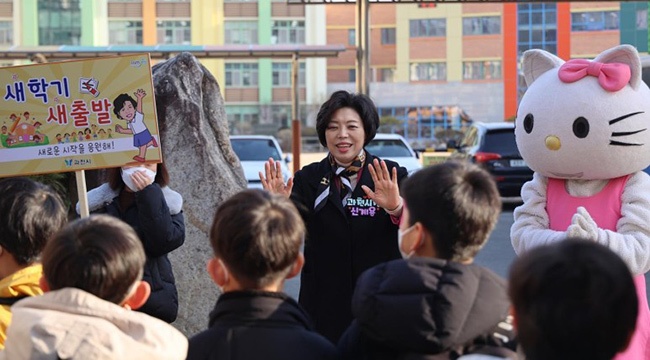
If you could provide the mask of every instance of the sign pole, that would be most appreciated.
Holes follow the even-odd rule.
[[[75,171],[77,187],[78,199],[79,197],[80,213],[81,217],[84,218],[89,216],[89,208],[88,203],[86,183],[85,176],[85,170],[79,170]]]

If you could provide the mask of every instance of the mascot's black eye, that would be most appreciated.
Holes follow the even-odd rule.
[[[532,132],[534,124],[534,119],[533,115],[529,113],[530,114],[527,114],[523,121],[524,130],[529,134]]]
[[[589,133],[590,128],[588,120],[583,117],[578,117],[573,123],[573,132],[577,138],[586,138]]]

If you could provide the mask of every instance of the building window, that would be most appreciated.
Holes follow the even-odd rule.
[[[501,34],[501,18],[498,16],[487,16],[485,17],[469,17],[463,18],[463,35],[478,35],[497,34]]]
[[[446,62],[434,62],[432,63],[410,63],[410,80],[413,81],[440,80],[446,80]]]
[[[12,21],[0,21],[0,45],[12,45],[13,43],[13,25]]]
[[[109,21],[109,45],[142,45],[142,21],[134,21],[124,20],[122,21]]]
[[[571,31],[590,31],[613,30],[619,29],[619,10],[613,11],[601,11],[579,12],[575,12],[571,14]]]
[[[524,51],[531,49],[542,49],[555,54],[557,53],[557,11],[555,3],[526,3],[517,5],[518,9],[518,56],[522,55]]]
[[[396,43],[396,29],[394,28],[382,28],[381,31],[381,44],[384,45],[391,45]]]
[[[238,106],[226,105],[227,122],[228,121],[231,134],[253,134],[254,132],[253,125],[259,124],[259,106]]]
[[[375,70],[377,71],[375,72],[377,76],[375,80],[377,82],[394,82],[395,68],[380,68]]]
[[[226,86],[237,87],[256,87],[258,84],[258,63],[227,63],[225,66],[225,75],[226,79],[225,82]]]
[[[181,21],[157,21],[157,39],[159,44],[170,44],[191,45],[191,28],[190,21],[186,20]]]
[[[348,81],[351,82],[356,82],[356,69],[349,69],[348,72]]]
[[[648,10],[646,9],[636,10],[636,29],[639,30],[647,30],[648,28]]]
[[[356,37],[355,35],[356,33],[354,29],[349,29],[348,32],[348,45],[352,46],[356,45]]]
[[[225,44],[258,44],[258,25],[256,21],[225,21]]]
[[[271,35],[271,44],[305,44],[305,23],[301,20],[286,20],[284,21],[274,21],[272,26]]]
[[[81,12],[79,0],[38,0],[38,27],[39,45],[79,45],[81,36]]]
[[[292,77],[292,63],[272,63],[272,85],[275,87],[291,87]],[[305,84],[305,63],[299,63],[298,78],[299,86],[304,88]]]
[[[418,19],[414,20],[410,20],[410,37],[442,37],[446,36],[446,19]]]
[[[484,79],[488,80],[493,79],[502,79],[501,61],[464,61],[463,64],[463,79]]]

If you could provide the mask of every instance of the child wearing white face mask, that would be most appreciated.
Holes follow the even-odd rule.
[[[403,210],[398,237],[398,246],[404,260],[396,260],[379,265],[364,272],[358,280],[352,302],[354,321],[344,334],[339,343],[339,350],[345,359],[372,359],[423,358],[434,355],[441,359],[455,359],[464,355],[489,354],[498,358],[517,359],[516,346],[510,317],[506,281],[487,269],[472,264],[474,257],[487,240],[497,221],[501,208],[501,200],[495,184],[490,175],[478,166],[469,163],[451,161],[420,170],[405,180],[402,186]]]
[[[104,213],[118,218],[126,222],[135,229],[144,246],[147,260],[144,269],[143,280],[151,285],[152,293],[146,303],[138,310],[168,322],[173,322],[176,318],[178,310],[178,297],[172,267],[167,254],[184,244],[185,234],[184,219],[182,211],[182,196],[168,187],[169,177],[166,167],[163,163],[112,168],[107,171],[108,182],[88,192],[89,210],[93,213]]]

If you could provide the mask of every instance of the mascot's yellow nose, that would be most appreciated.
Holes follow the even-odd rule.
[[[553,151],[558,150],[561,148],[561,144],[560,140],[557,136],[552,135],[548,136],[547,136],[545,140],[545,144],[548,149]]]

